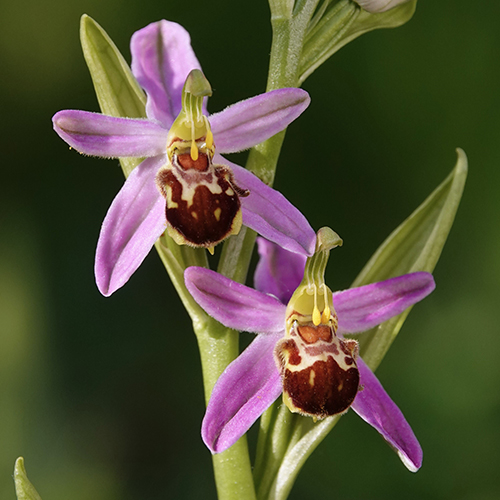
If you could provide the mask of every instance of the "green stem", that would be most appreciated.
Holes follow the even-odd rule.
[[[244,225],[239,234],[228,239],[223,248],[219,265],[217,271],[227,277],[237,282],[244,283],[246,279],[256,237],[256,233]]]
[[[206,250],[179,246],[168,236],[163,235],[156,244],[157,250],[185,307],[193,321],[193,328],[197,338],[201,358],[205,398],[207,404],[216,381],[227,365],[239,354],[238,347],[238,333],[225,327],[207,315],[194,300],[186,288],[184,282],[184,270],[188,267],[193,265],[207,267]],[[236,498],[244,500],[256,500],[246,436],[224,453],[213,455],[214,472],[219,500],[231,500]]]
[[[225,327],[210,317],[206,317],[203,321],[193,321],[193,327],[197,337],[201,359],[206,403],[207,405],[213,388],[219,376],[229,363],[239,355],[238,340],[238,333]],[[237,443],[223,453],[213,455],[214,474],[219,500],[252,500],[256,499],[246,436],[243,436]]]
[[[271,1],[273,36],[271,50],[268,79],[266,90],[270,91],[287,87],[299,87],[298,73],[304,39],[306,35],[309,22],[317,5],[318,1],[297,1],[293,14],[284,9],[282,5],[276,6]],[[246,167],[267,184],[272,186],[274,179],[277,163],[285,135],[285,130],[251,149]]]
[[[297,1],[293,14],[282,8],[283,4],[275,4],[271,1],[273,35],[267,91],[288,87],[299,87],[298,73],[304,39],[306,35],[308,26],[317,4],[312,1]],[[300,417],[291,414],[285,406],[276,403],[262,415],[255,462],[254,479],[259,500],[267,497],[287,450],[300,439]],[[250,153],[246,167],[269,185],[273,183],[278,159],[285,135],[284,131],[253,148]]]

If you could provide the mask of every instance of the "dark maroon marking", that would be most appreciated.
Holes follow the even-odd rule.
[[[192,205],[188,209],[188,202],[182,199],[182,192],[183,186],[176,176],[172,169],[162,169],[158,174],[156,179],[166,198],[166,185],[171,187],[171,200],[179,206],[173,208],[166,205],[166,219],[171,226],[183,235],[187,242],[195,246],[201,246],[205,247],[214,246],[223,240],[231,233],[234,220],[240,208],[239,198],[233,187],[224,176],[220,176],[215,172],[216,181],[223,191],[218,194],[214,194],[204,185],[198,185],[195,189]],[[215,215],[216,209],[220,209],[219,221]],[[228,189],[232,191],[232,196],[225,193]],[[192,215],[196,212],[196,218]]]
[[[297,372],[285,370],[283,381],[283,389],[288,395],[295,407],[305,414],[319,418],[323,418],[343,412],[348,409],[354,400],[358,391],[359,383],[359,372],[357,368],[353,367],[343,371],[333,358],[329,357],[327,361],[316,361],[312,366]],[[312,369],[315,373],[313,386],[309,383]]]
[[[250,195],[250,190],[239,187],[235,182],[233,173],[231,169],[225,166],[221,165],[215,165],[215,171],[218,176],[222,176],[226,178],[230,183],[234,191],[241,197],[246,197]]]
[[[316,356],[323,353],[330,353],[336,356],[340,355],[337,345],[334,343],[327,344],[323,344],[312,346],[304,346],[304,349],[307,354],[312,356]]]
[[[311,344],[315,343],[321,340],[323,341],[330,342],[332,339],[332,331],[330,326],[326,325],[320,325],[316,326],[312,325],[304,325],[302,326],[298,326],[297,329],[300,336],[306,343]]]
[[[234,232],[234,221],[240,210],[239,196],[249,196],[249,191],[241,188],[235,183],[232,171],[227,167],[220,165],[213,165],[210,156],[205,153],[200,152],[197,160],[193,161],[189,153],[179,154],[175,152],[172,157],[171,164],[160,170],[157,175],[156,182],[165,198],[167,199],[167,185],[171,191],[171,204],[166,206],[166,217],[168,224],[183,236],[186,243],[198,247],[213,247]],[[182,199],[183,185],[188,185],[193,191],[193,196],[189,203]],[[220,187],[221,193],[212,193],[204,183]]]
[[[301,363],[301,358],[299,349],[293,339],[281,339],[276,345],[275,350],[275,354],[278,359],[282,372],[286,366],[286,362],[291,365],[297,366]]]
[[[340,346],[344,354],[345,354],[352,357],[356,357],[358,350],[358,343],[356,340],[352,339],[339,339]]]
[[[182,169],[186,171],[191,170],[195,170],[199,172],[204,172],[208,170],[209,166],[209,160],[207,155],[203,153],[199,153],[198,160],[193,160],[190,153],[186,153],[177,156],[177,161],[179,165]]]
[[[345,355],[344,362],[348,365],[352,365],[354,363],[354,359],[352,357],[346,356]]]

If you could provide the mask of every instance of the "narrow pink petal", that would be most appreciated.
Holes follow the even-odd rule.
[[[304,255],[290,252],[271,242],[263,238],[257,238],[259,259],[254,276],[254,285],[257,290],[274,295],[281,300],[284,304],[288,303],[293,293],[300,283],[303,277],[306,259]]]
[[[203,440],[212,453],[223,452],[235,443],[276,399],[282,393],[282,385],[281,378],[273,357],[273,352],[276,342],[284,335],[284,331],[269,336],[259,335],[241,355],[229,365],[219,378],[213,390],[202,425],[202,436]]]
[[[215,145],[220,153],[230,153],[244,150],[256,145],[283,130],[305,110],[310,102],[309,94],[302,89],[292,88],[285,88],[259,95],[232,105],[220,112],[210,116],[210,121],[214,137]]]
[[[421,447],[410,426],[405,419],[401,411],[388,395],[374,374],[359,357],[357,362],[360,373],[360,385],[364,388],[357,395],[351,408],[364,420],[378,431],[382,436],[397,453],[404,464],[410,471],[415,472],[421,467],[423,455]]]
[[[163,164],[163,157],[157,157],[144,160],[131,174],[118,194],[113,201],[103,222],[96,251],[95,272],[97,286],[103,295],[108,296],[125,284],[142,262],[166,227],[165,212],[165,202],[157,190],[154,179],[157,171]]]
[[[186,287],[199,305],[210,315],[225,326],[239,330],[267,334],[271,334],[284,331],[286,307],[276,298],[235,282],[224,276],[211,270],[199,267],[189,267],[184,274]]]
[[[310,256],[314,253],[316,238],[316,234],[300,211],[293,205],[279,192],[266,185],[256,176],[247,170],[227,160],[217,154],[215,162],[227,165],[232,169],[237,185],[250,191],[249,196],[240,198],[242,208],[243,224],[251,228],[267,239],[279,245],[286,250],[292,252]]]
[[[146,110],[148,118],[157,120],[167,128],[169,128],[181,109],[181,97],[182,89],[189,72],[193,69],[201,69],[190,43],[190,37],[187,31],[177,23],[162,20],[151,24],[136,32],[131,38],[132,72],[147,94],[147,103]]]
[[[406,309],[423,299],[434,290],[435,284],[432,275],[426,272],[416,272],[368,285],[333,293],[333,304],[337,312],[339,320],[339,333],[357,333],[365,331],[401,313]]]
[[[54,129],[62,139],[79,152],[90,155],[105,157],[150,157],[163,154],[166,148],[166,142],[168,131],[156,123],[146,120],[113,117],[96,113],[74,110],[64,110],[55,114],[53,118]]]

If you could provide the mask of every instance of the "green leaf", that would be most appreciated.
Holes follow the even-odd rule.
[[[464,151],[457,149],[458,157],[456,166],[451,173],[417,209],[386,239],[366,265],[353,283],[353,287],[387,279],[394,276],[417,271],[432,272],[438,260],[454,220],[463,191],[467,174],[467,160]],[[255,469],[259,473],[257,486],[260,499],[285,500],[301,468],[309,456],[336,424],[340,420],[340,416],[329,417],[313,425],[310,418],[283,412],[276,414],[276,409],[272,407],[263,420],[263,437],[259,436],[258,459]],[[361,343],[363,359],[373,370],[377,367],[400,329],[410,310],[409,308],[402,314],[363,334],[363,340],[368,335],[368,340]],[[286,451],[278,456],[272,453],[266,454],[265,448],[279,450],[284,445],[278,442],[283,435],[283,426],[289,426],[285,435],[292,436],[288,441]]]
[[[410,20],[415,11],[417,0],[413,0],[381,13],[370,13],[362,9],[350,0],[341,0],[337,2],[331,2],[320,19],[313,19],[310,30],[305,38],[298,71],[300,84],[331,56],[346,44],[363,34],[376,29],[398,27]]]
[[[145,110],[146,98],[143,92],[132,73],[129,66],[116,46],[100,25],[87,15],[82,15],[80,29],[80,35],[83,53],[91,75],[102,112],[110,116],[139,118],[146,117]]]
[[[416,271],[432,272],[437,263],[454,220],[463,191],[467,174],[467,159],[463,150],[457,149],[458,158],[456,166],[447,178],[435,190],[384,242],[375,253],[351,285],[355,287]],[[373,371],[378,366],[397,334],[409,312],[409,308],[403,314],[388,321],[369,332],[364,333],[359,342],[363,358]]]
[[[129,66],[116,46],[100,25],[87,15],[83,15],[80,24],[80,38],[84,56],[89,69],[101,110],[105,114],[118,117],[141,118],[146,117],[145,107],[146,103],[146,97],[132,73]],[[142,158],[121,158],[120,161],[126,177],[141,162]]]
[[[41,500],[41,498],[29,480],[27,476],[23,457],[19,457],[16,461],[15,465],[14,474],[15,487],[17,498],[19,500]]]

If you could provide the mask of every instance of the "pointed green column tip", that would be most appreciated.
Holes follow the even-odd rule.
[[[197,69],[193,69],[189,74],[186,80],[183,91],[191,94],[196,97],[207,97],[212,95],[212,89],[210,84],[205,76],[201,70]]]
[[[337,247],[343,245],[343,241],[339,235],[329,227],[325,226],[318,230],[317,235],[316,248],[316,252],[328,251]]]
[[[15,462],[14,477],[15,487],[17,498],[19,500],[41,500],[41,498],[36,490],[29,480],[27,476],[23,457],[19,457]]]
[[[457,172],[464,173],[468,171],[468,163],[466,154],[464,150],[458,147],[457,149],[456,147],[456,152],[458,157],[457,160],[456,168]]]

